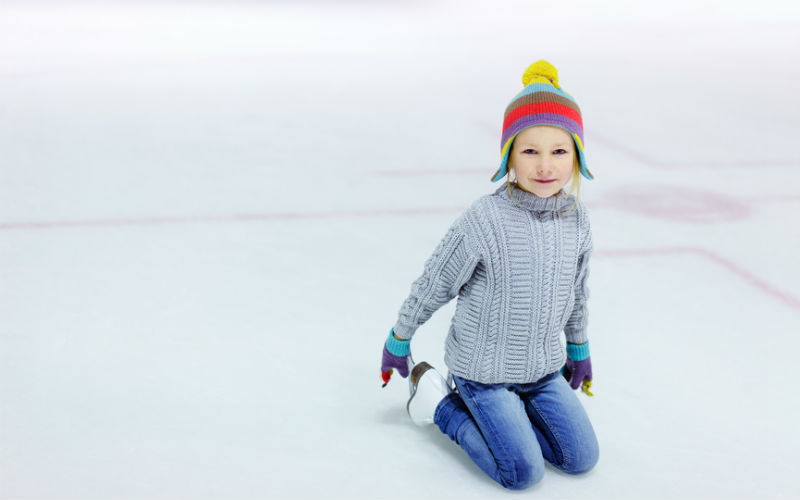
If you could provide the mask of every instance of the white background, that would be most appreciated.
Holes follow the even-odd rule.
[[[800,496],[797,363],[800,348],[799,107],[800,11],[788,2],[671,2],[657,9],[644,2],[434,2],[3,2],[0,6],[0,498],[469,498],[488,497],[553,498],[784,498]],[[523,492],[507,492],[488,478],[437,427],[413,427],[406,414],[407,383],[398,377],[380,390],[379,364],[383,341],[425,260],[456,216],[476,198],[498,187],[488,181],[498,166],[503,109],[519,90],[525,67],[539,59],[549,60],[583,111],[587,164],[597,179],[583,182],[581,195],[591,213],[596,251],[591,262],[589,320],[596,398],[581,397],[599,436],[602,459],[590,474],[573,478],[550,468],[541,483]],[[415,356],[443,369],[443,342],[454,306],[451,302],[419,330],[411,346]]]

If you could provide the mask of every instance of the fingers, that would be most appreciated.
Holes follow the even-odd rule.
[[[387,371],[382,371],[381,375],[384,383],[383,383],[382,387],[386,387],[386,386],[390,380],[392,374],[392,370],[391,369]]]
[[[587,373],[580,369],[576,369],[578,370],[573,371],[569,380],[570,387],[574,390],[576,390],[582,385],[583,381],[587,377]]]
[[[382,387],[386,387],[395,368],[402,378],[407,378],[409,374],[409,367],[404,365],[391,367],[383,365],[381,375],[384,383],[383,383]]]

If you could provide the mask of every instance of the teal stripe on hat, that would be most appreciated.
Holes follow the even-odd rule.
[[[527,86],[510,101],[511,102],[525,95],[531,94],[537,92],[549,92],[557,94],[563,97],[568,99],[573,102],[575,102],[574,98],[570,95],[562,90],[550,84],[544,83],[534,83]]]

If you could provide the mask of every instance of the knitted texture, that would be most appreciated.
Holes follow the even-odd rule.
[[[589,357],[589,342],[587,341],[586,343],[577,345],[570,343],[567,344],[566,349],[568,358],[574,361],[581,361]]]
[[[389,335],[385,345],[388,351],[392,354],[396,356],[407,356],[410,351],[410,342],[407,340],[398,340],[393,336],[395,330],[391,329]]]
[[[565,364],[566,354],[560,335],[563,330],[569,343],[578,344],[586,343],[586,312],[588,261],[593,248],[588,213],[583,203],[577,203],[577,210],[569,210],[576,200],[562,191],[553,197],[541,198],[512,185],[512,199],[504,186],[492,194],[481,197],[456,219],[425,264],[422,275],[412,283],[410,294],[401,307],[394,330],[398,337],[410,339],[419,327],[438,309],[457,296],[458,300],[445,345],[445,362],[452,373],[463,378],[483,383],[530,383],[558,370]]]
[[[581,111],[573,97],[560,87],[556,68],[546,61],[540,60],[528,67],[522,77],[523,90],[514,97],[505,109],[501,138],[501,165],[492,178],[493,183],[505,176],[508,170],[508,158],[514,138],[524,129],[537,125],[548,125],[558,127],[567,131],[574,140],[579,161],[581,174],[588,179],[594,179],[587,167],[584,154],[584,135]]]
[[[566,379],[572,389],[577,389],[585,380],[589,383],[585,386],[584,391],[591,396],[589,389],[591,387],[592,375],[591,356],[579,361],[568,358],[564,367],[562,370],[562,374]]]

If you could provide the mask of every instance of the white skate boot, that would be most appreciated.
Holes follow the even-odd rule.
[[[436,408],[443,398],[452,392],[445,379],[429,364],[423,361],[413,367],[410,377],[410,385],[411,395],[407,405],[407,410],[412,421],[417,425],[422,426],[433,423],[433,419]]]

